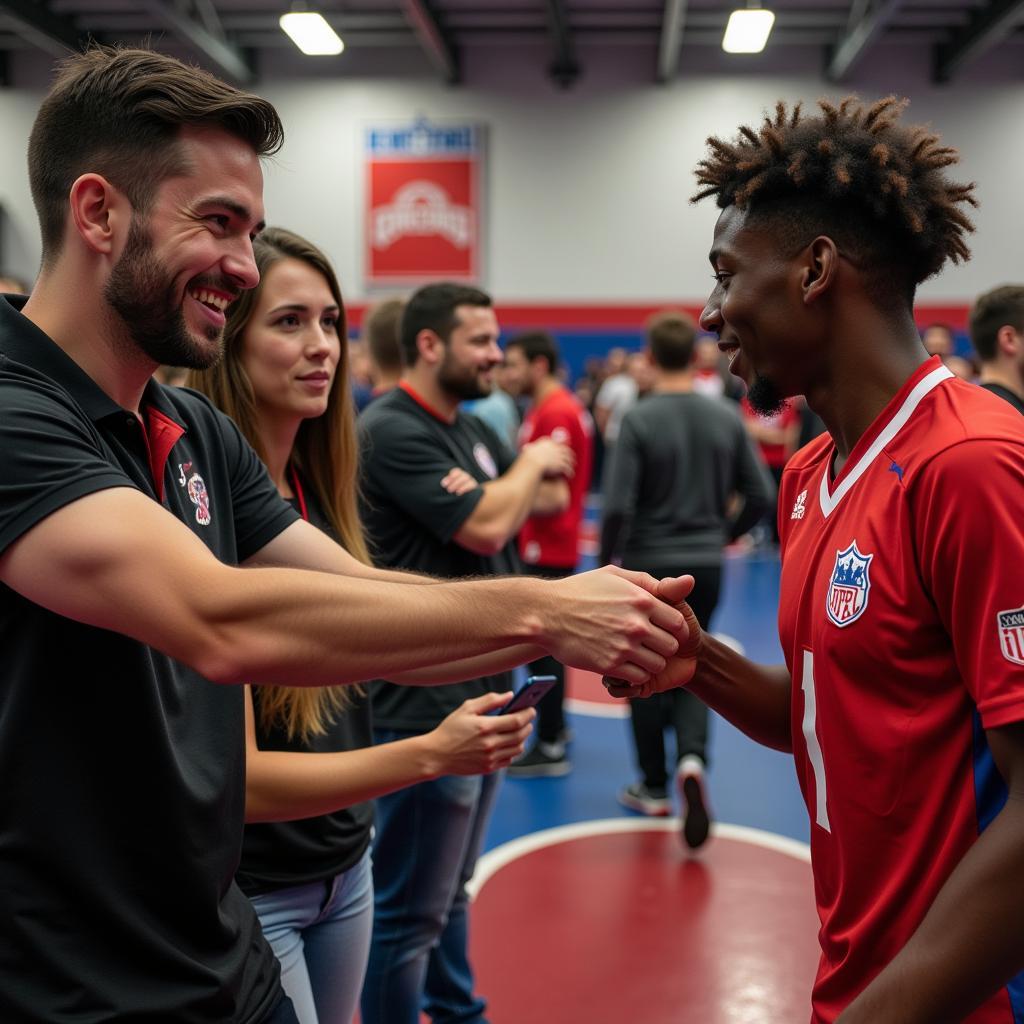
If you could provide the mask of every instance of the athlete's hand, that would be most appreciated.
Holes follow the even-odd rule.
[[[575,471],[575,454],[569,446],[550,437],[544,437],[523,446],[519,457],[528,459],[539,465],[545,478],[563,476],[571,478]]]
[[[469,473],[458,467],[452,467],[442,480],[441,485],[445,490],[454,495],[460,496],[473,490],[480,486],[477,480]]]
[[[541,644],[561,663],[620,678],[631,685],[640,686],[647,682],[650,676],[665,670],[668,661],[679,649],[681,639],[687,636],[686,616],[658,595],[663,591],[668,598],[676,597],[685,586],[673,581],[660,581],[647,574],[607,566],[597,570],[544,583],[546,592],[539,608],[542,624]]]
[[[512,691],[502,693],[488,693],[466,701],[446,718],[426,737],[436,757],[442,775],[473,775],[490,773],[505,767],[525,749],[525,743],[531,732],[536,712],[531,708],[505,715],[492,715],[488,713],[506,705],[512,696]]]
[[[684,615],[686,630],[681,636],[677,652],[668,658],[664,669],[650,675],[646,681],[638,685],[618,677],[606,675],[603,682],[610,695],[620,698],[642,698],[689,684],[697,668],[704,635],[691,608],[685,599],[692,592],[694,581],[692,575],[660,580],[657,591],[660,598],[678,609]]]

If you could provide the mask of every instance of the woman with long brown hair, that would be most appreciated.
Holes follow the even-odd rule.
[[[373,748],[369,704],[355,687],[320,688],[246,687],[246,827],[238,883],[254,903],[266,936],[282,964],[282,981],[302,1024],[350,1024],[363,982],[373,916],[373,897],[369,858],[373,797],[443,774],[479,774],[503,766],[522,750],[532,714],[524,717],[520,728],[502,734],[497,752],[493,736],[478,728],[479,717],[505,704],[508,695],[489,694],[465,703],[430,734]],[[305,239],[282,229],[267,229],[253,244],[261,279],[257,288],[242,294],[229,311],[222,360],[214,369],[190,373],[188,384],[204,393],[234,420],[265,463],[280,492],[310,522],[331,535],[355,558],[370,563],[357,512],[358,452],[348,371],[344,308],[336,277],[324,254]]]

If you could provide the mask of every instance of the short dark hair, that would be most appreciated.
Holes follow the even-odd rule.
[[[390,298],[375,304],[365,312],[362,327],[362,333],[367,345],[370,358],[375,366],[382,371],[389,373],[400,373],[403,364],[402,351],[400,340],[401,323],[405,302],[399,298]]]
[[[683,312],[673,311],[662,311],[651,316],[646,325],[646,331],[648,346],[652,360],[660,368],[666,370],[681,370],[689,366],[693,358],[696,336],[696,326],[692,318]]]
[[[732,143],[709,137],[710,155],[699,163],[696,173],[701,190],[691,200],[695,202],[712,195],[721,209],[733,205],[747,211],[750,222],[770,222],[772,233],[796,254],[818,234],[829,235],[859,269],[873,297],[881,304],[911,306],[916,286],[939,271],[947,259],[957,264],[970,258],[965,236],[975,227],[960,206],[977,206],[973,185],[951,182],[943,170],[959,160],[956,150],[942,145],[938,137],[924,127],[903,125],[899,119],[908,101],[889,96],[867,107],[852,95],[835,105],[821,99],[819,116],[803,117],[799,103],[790,110],[778,101],[774,117],[766,116],[758,131],[744,125]]]
[[[997,352],[997,334],[1002,327],[1010,326],[1024,335],[1024,285],[1006,285],[988,291],[977,298],[969,314],[969,330],[972,343],[982,362],[990,362],[995,359]]]
[[[489,308],[492,304],[490,295],[474,287],[448,282],[441,282],[420,287],[406,302],[401,324],[401,343],[406,365],[414,366],[419,357],[417,338],[421,330],[431,330],[446,342],[457,323],[456,307],[464,305]]]
[[[532,363],[536,358],[543,358],[547,360],[549,373],[553,374],[557,371],[560,361],[560,353],[556,339],[550,333],[543,331],[530,331],[521,333],[509,339],[506,345],[506,349],[516,347],[522,350],[527,361]]]
[[[28,165],[31,190],[40,223],[44,265],[58,257],[63,241],[70,188],[79,175],[92,171],[103,175],[126,195],[136,210],[145,213],[161,180],[184,169],[178,139],[181,128],[206,126],[223,129],[249,144],[259,157],[276,152],[283,143],[283,128],[277,112],[268,101],[225,84],[210,73],[165,55],[142,49],[94,46],[61,62],[57,78],[42,103],[30,135]]]

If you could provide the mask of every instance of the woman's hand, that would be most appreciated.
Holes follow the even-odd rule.
[[[504,706],[511,699],[512,691],[501,693],[489,693],[467,700],[426,736],[438,761],[439,775],[468,775],[485,774],[504,768],[525,749],[525,743],[532,730],[532,722],[536,714],[533,708],[504,715],[493,715],[488,713]]]

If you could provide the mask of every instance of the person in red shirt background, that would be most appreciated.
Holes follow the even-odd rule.
[[[518,437],[521,446],[549,436],[570,446],[575,456],[575,474],[567,481],[568,501],[563,509],[549,515],[528,517],[519,534],[519,552],[527,572],[556,579],[573,573],[577,564],[580,527],[593,464],[593,425],[588,412],[557,376],[560,356],[556,341],[549,333],[539,331],[524,333],[510,339],[506,346],[506,375],[509,385],[531,401]],[[508,768],[508,774],[519,777],[564,775],[572,769],[567,755],[564,710],[564,668],[556,659],[547,656],[530,664],[530,673],[556,676],[558,682],[539,704],[535,746]]]

